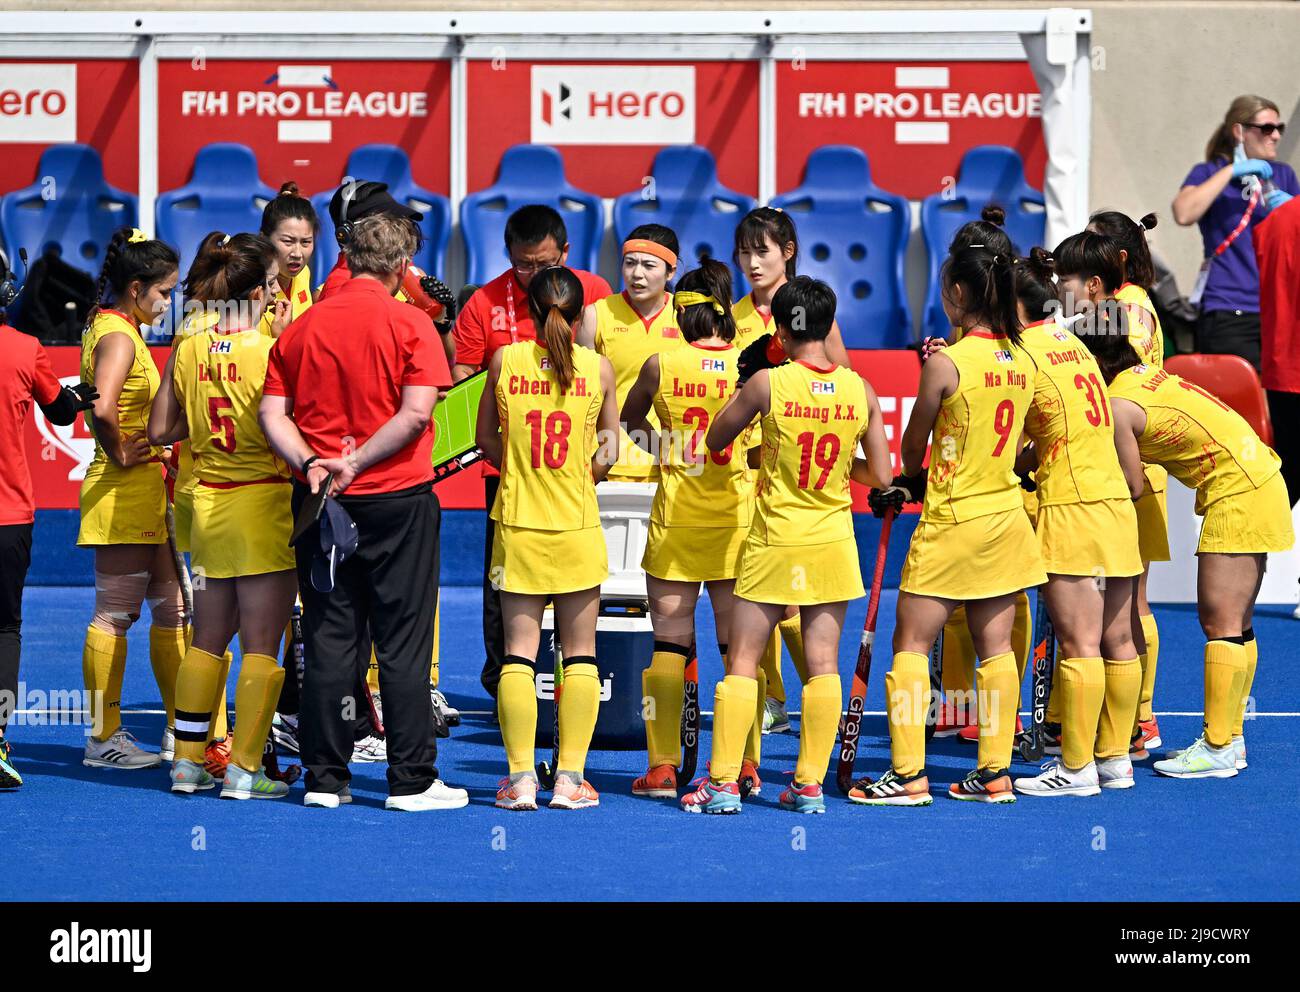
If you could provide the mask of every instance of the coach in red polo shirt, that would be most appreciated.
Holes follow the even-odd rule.
[[[295,473],[294,510],[332,474],[337,501],[356,524],[357,550],[331,570],[332,584],[313,574],[313,561],[322,543],[316,526],[296,544],[307,662],[300,713],[300,749],[307,776],[307,804],[334,807],[350,799],[347,762],[354,744],[348,704],[355,713],[358,679],[371,631],[384,695],[390,809],[417,811],[465,806],[468,794],[438,780],[428,677],[437,589],[439,508],[432,490],[432,413],[438,391],[451,383],[444,355],[428,318],[394,298],[417,244],[409,222],[381,213],[357,222],[348,245],[353,278],[290,324],[272,350],[258,418],[272,447]]]
[[[454,329],[455,356],[454,377],[458,382],[486,367],[497,349],[516,341],[536,339],[536,331],[528,311],[527,291],[534,274],[542,269],[566,264],[569,247],[565,223],[557,211],[546,205],[527,205],[510,214],[505,229],[505,243],[512,267],[473,293],[459,314]],[[494,527],[489,515],[486,525],[482,614],[485,660],[481,677],[482,686],[495,698],[504,656],[504,635],[499,594],[489,580]],[[613,293],[609,285],[601,276],[573,268],[584,288],[584,307]],[[499,483],[499,474],[485,463],[484,472],[485,505],[490,512]]]

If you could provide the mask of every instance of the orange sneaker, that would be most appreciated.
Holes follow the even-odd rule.
[[[743,759],[742,767],[738,777],[738,782],[741,788],[743,796],[757,796],[761,794],[762,784],[756,765],[748,759]],[[745,788],[748,779],[748,789]]]
[[[956,800],[980,802],[993,804],[1014,803],[1016,798],[1011,778],[1006,769],[986,773],[975,769],[961,781],[952,784],[949,789],[949,797]]]
[[[229,734],[224,738],[210,742],[205,749],[204,764],[205,770],[215,778],[224,779],[231,758],[232,734]]]
[[[957,738],[962,742],[978,744],[979,730],[978,724],[972,724],[962,728],[957,734]],[[1020,716],[1017,716],[1015,729],[1015,733],[1019,734],[1023,733],[1023,725]]]
[[[562,774],[557,777],[549,807],[555,809],[581,809],[599,806],[599,795],[585,778],[579,783],[575,783],[567,774]]]
[[[632,786],[632,795],[637,796],[656,798],[677,798],[677,790],[676,771],[673,765],[665,764],[652,767],[645,775],[636,779]]]
[[[1134,760],[1144,760],[1149,757],[1149,750],[1160,748],[1163,744],[1157,721],[1154,716],[1150,721],[1139,721],[1130,746],[1130,758]]]
[[[959,706],[954,702],[945,700],[938,708],[937,720],[934,734],[934,738],[943,738],[953,736],[968,728],[977,728],[977,715],[974,711],[973,706]]]
[[[498,781],[499,786],[495,802],[497,808],[515,811],[534,811],[538,808],[536,798],[538,783],[531,773],[525,773],[512,783],[510,775]]]

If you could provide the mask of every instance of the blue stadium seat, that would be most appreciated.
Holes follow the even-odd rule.
[[[103,263],[105,248],[116,228],[138,224],[138,199],[133,195],[113,188],[105,181],[100,156],[94,148],[84,144],[59,144],[46,149],[39,160],[36,183],[5,195],[0,202],[0,224],[9,256],[20,280],[26,274],[19,260],[19,248],[25,249],[32,263],[49,247],[54,247],[65,261],[97,278]]]
[[[909,237],[910,209],[907,200],[873,185],[867,156],[854,146],[831,145],[815,149],[807,160],[802,186],[773,198],[770,205],[788,213],[797,226],[800,242],[799,271],[830,283],[838,298],[837,317],[847,348],[903,348],[912,341],[911,321],[904,284],[904,258]]]
[[[1042,243],[1045,227],[1045,202],[1042,192],[1029,186],[1025,180],[1023,162],[1016,150],[1005,146],[986,145],[972,148],[963,156],[955,186],[950,190],[928,197],[922,202],[921,224],[928,251],[928,286],[922,331],[927,336],[947,336],[951,329],[944,312],[940,295],[939,270],[954,235],[963,224],[980,218],[982,208],[992,202],[1006,210],[1005,230],[1018,251],[1024,252]]]
[[[175,248],[180,255],[182,280],[203,237],[216,229],[230,234],[259,231],[263,209],[276,192],[260,180],[255,154],[245,145],[234,143],[214,143],[201,148],[195,158],[190,181],[187,185],[159,194],[155,211],[157,236]]]
[[[665,147],[655,157],[651,172],[653,182],[638,190],[621,195],[616,199],[613,214],[615,231],[621,243],[632,229],[644,223],[658,223],[674,229],[682,248],[681,271],[689,270],[705,255],[727,263],[732,267],[733,290],[737,300],[747,291],[747,284],[732,260],[735,228],[743,216],[756,205],[753,198],[729,189],[718,182],[714,158],[708,150],[698,145]]]
[[[570,244],[568,261],[571,266],[588,271],[596,270],[604,227],[604,207],[599,197],[570,185],[565,176],[562,158],[556,149],[546,145],[520,144],[511,147],[502,155],[495,184],[466,196],[460,207],[461,226],[468,257],[467,282],[482,286],[511,265],[504,246],[504,232],[507,219],[514,210],[529,204],[546,204],[556,209],[564,219]]]
[[[375,181],[387,183],[391,196],[425,215],[421,227],[425,241],[413,262],[429,273],[445,278],[446,251],[451,229],[450,202],[446,197],[419,187],[413,182],[409,158],[404,150],[394,145],[372,144],[355,148],[347,160],[345,175],[359,181]],[[320,222],[313,264],[313,281],[319,285],[337,262],[338,248],[328,208],[337,186],[311,197]]]

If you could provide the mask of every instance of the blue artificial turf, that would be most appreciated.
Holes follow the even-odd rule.
[[[974,763],[974,747],[953,741],[934,742],[929,763],[936,799],[929,809],[854,808],[835,795],[831,769],[826,816],[795,817],[775,802],[798,753],[796,735],[768,736],[764,741],[764,792],[735,817],[687,816],[673,802],[633,799],[630,781],[643,770],[644,752],[594,752],[587,773],[603,796],[599,810],[505,814],[491,805],[505,759],[496,728],[486,716],[472,716],[440,747],[443,778],[472,792],[468,810],[415,815],[384,812],[383,766],[354,765],[354,805],[331,812],[301,808],[301,782],[286,801],[237,803],[168,794],[165,771],[125,772],[82,767],[82,726],[35,726],[24,716],[9,731],[26,786],[0,798],[8,860],[2,891],[4,899],[106,900],[523,899],[535,900],[856,899],[1268,900],[1296,898],[1298,792],[1286,773],[1296,766],[1298,718],[1260,715],[1247,726],[1250,769],[1233,780],[1172,781],[1137,765],[1137,788],[1089,799],[1022,799],[1011,807],[953,803],[940,793]],[[22,677],[28,692],[80,687],[81,634],[92,610],[92,588],[28,588],[26,593]],[[1201,711],[1201,636],[1192,607],[1158,607],[1162,642],[1156,703],[1161,712]],[[452,586],[443,590],[443,689],[465,711],[489,708],[477,679],[481,658],[477,636],[452,637],[450,631],[478,631],[479,591]],[[1283,608],[1272,606],[1256,617],[1262,657],[1253,695],[1260,712],[1300,710],[1295,641],[1300,629]],[[164,719],[129,711],[161,709],[147,658],[147,620],[132,629],[123,704],[126,726],[155,748]],[[881,711],[896,593],[885,591],[868,710]],[[867,717],[857,769],[879,775],[889,760],[884,717]],[[1160,716],[1166,747],[1183,746],[1199,733],[1200,716]],[[847,686],[866,605],[852,603],[840,659]],[[703,705],[709,710],[719,662],[708,650],[701,659]],[[701,606],[699,644],[713,644],[710,614]],[[706,731],[701,746],[701,772],[711,739]],[[798,682],[787,660],[787,685]]]

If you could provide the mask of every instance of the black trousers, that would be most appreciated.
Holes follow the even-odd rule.
[[[505,656],[505,641],[500,592],[491,582],[491,563],[495,524],[490,515],[499,485],[499,478],[495,476],[485,476],[484,481],[485,504],[487,512],[485,539],[482,602],[482,622],[485,657],[480,680],[486,691],[495,699]]]
[[[300,746],[307,787],[310,791],[337,792],[351,780],[347,764],[353,748],[355,722],[368,706],[363,679],[372,637],[383,695],[390,796],[422,793],[437,776],[432,710],[428,687],[437,594],[439,503],[428,485],[395,493],[338,499],[358,527],[358,552],[337,568],[333,591],[320,594],[310,582],[311,559],[319,544],[317,530],[309,531],[295,548],[302,600],[306,664],[300,714]],[[295,515],[308,490],[295,482],[293,498]]]
[[[1199,316],[1195,328],[1195,345],[1198,352],[1208,354],[1234,354],[1246,359],[1259,372],[1261,365],[1261,326],[1260,315],[1256,312],[1228,310],[1203,311]]]
[[[1267,397],[1274,436],[1273,447],[1281,459],[1281,472],[1287,487],[1290,502],[1293,507],[1300,501],[1300,393],[1268,390]]]
[[[4,730],[16,706],[21,645],[21,614],[23,590],[30,563],[33,524],[0,525],[0,733]]]

